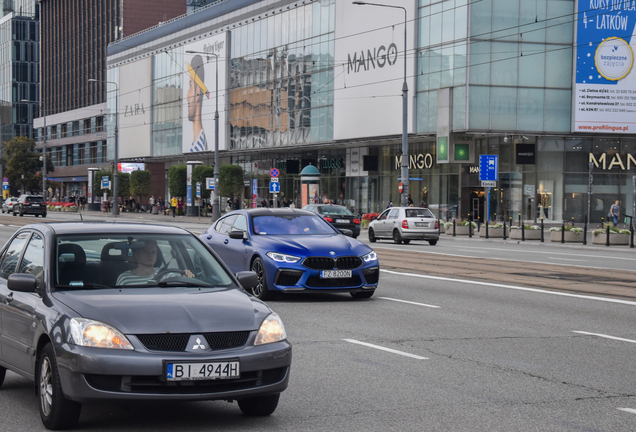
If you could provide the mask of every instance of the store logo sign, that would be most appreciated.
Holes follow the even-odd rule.
[[[391,43],[388,48],[383,45],[372,50],[368,49],[367,48],[366,55],[364,50],[354,53],[352,58],[351,54],[348,54],[347,69],[348,74],[352,72],[357,73],[362,69],[365,71],[378,68],[383,68],[387,65],[392,66],[397,62],[398,50],[396,43]]]
[[[636,167],[636,160],[633,155],[627,154],[625,158],[621,158],[621,155],[617,153],[610,157],[609,164],[608,166],[608,157],[607,153],[600,154],[600,157],[596,158],[593,153],[589,153],[589,162],[592,162],[596,168],[600,167],[604,170],[611,170],[615,167],[619,167],[622,171],[629,171],[632,167],[632,166]]]
[[[433,167],[433,159],[432,154],[428,153],[426,154],[409,155],[409,169],[429,169]],[[398,156],[395,156],[395,169],[400,169],[401,167],[402,155]]]

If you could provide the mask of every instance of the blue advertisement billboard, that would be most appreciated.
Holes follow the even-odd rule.
[[[636,133],[636,73],[633,68],[634,58],[634,33],[636,26],[636,0],[577,0],[576,65],[573,122],[573,132],[612,133]]]

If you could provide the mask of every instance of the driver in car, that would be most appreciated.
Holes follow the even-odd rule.
[[[116,285],[146,285],[150,282],[160,282],[154,278],[161,271],[160,267],[154,267],[157,260],[158,248],[156,241],[152,240],[145,240],[142,248],[132,248],[133,256],[136,261],[137,265],[134,269],[129,270],[121,274],[116,281]],[[174,272],[170,272],[163,275],[161,279],[181,276],[181,274]],[[188,269],[186,269],[183,276],[193,278],[194,274]]]

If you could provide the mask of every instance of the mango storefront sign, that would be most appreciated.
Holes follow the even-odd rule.
[[[627,154],[622,156],[618,153],[609,156],[607,153],[603,153],[597,157],[593,153],[589,153],[589,162],[592,162],[596,168],[600,168],[604,170],[620,169],[622,171],[629,171],[632,167],[636,167],[636,159],[632,154]]]

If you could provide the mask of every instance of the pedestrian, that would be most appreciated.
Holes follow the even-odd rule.
[[[393,207],[392,201],[389,201],[389,202],[386,208],[390,208]]]
[[[177,199],[174,195],[170,201],[172,213],[173,218],[175,217],[176,209],[177,211],[178,201]]]
[[[183,202],[182,198],[179,198],[178,201],[178,212],[180,217],[183,216]]]
[[[616,200],[614,204],[612,205],[610,209],[609,215],[612,219],[614,227],[618,226],[618,223],[620,215],[620,201]]]
[[[411,205],[412,207],[414,203],[410,195],[411,194],[407,195],[407,204],[410,208]]]

